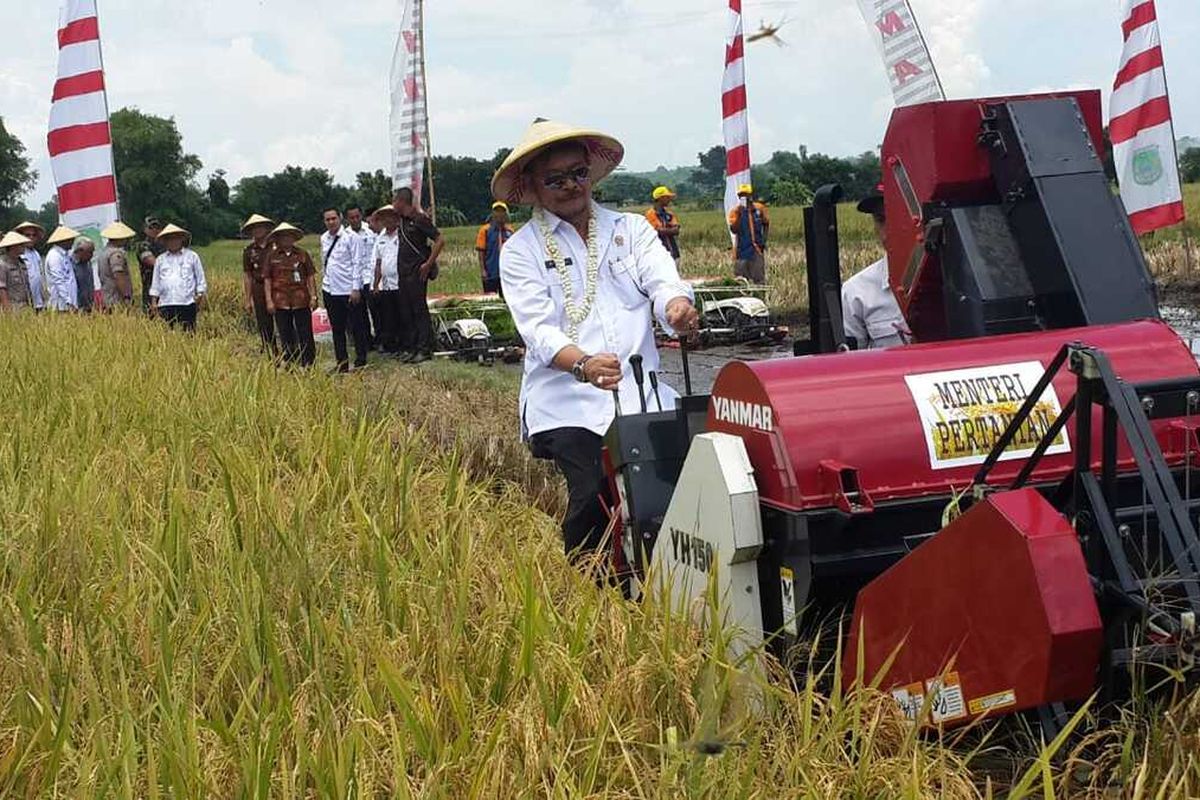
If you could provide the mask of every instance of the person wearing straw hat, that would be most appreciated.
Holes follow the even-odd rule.
[[[678,266],[681,255],[678,243],[678,239],[681,229],[678,217],[669,209],[676,196],[667,186],[659,186],[652,193],[653,205],[645,214],[648,222],[658,233],[661,242]]]
[[[280,223],[270,234],[261,264],[263,294],[267,309],[272,315],[278,330],[283,360],[287,363],[310,367],[315,363],[316,349],[312,326],[312,311],[317,307],[316,272],[311,256],[296,245],[304,235],[300,229],[288,223]]]
[[[756,285],[764,285],[766,281],[766,254],[770,223],[765,205],[754,201],[752,185],[746,184],[738,188],[739,205],[729,213],[729,227],[735,238],[735,259],[734,272],[736,277],[742,278]]]
[[[492,206],[492,217],[479,229],[476,240],[476,249],[478,254],[483,292],[487,294],[498,294],[503,297],[499,268],[501,250],[514,233],[513,228],[508,224],[509,206],[502,201],[495,201]]]
[[[22,257],[28,268],[28,273],[34,310],[40,312],[44,309],[48,294],[46,288],[45,267],[41,256],[37,248],[45,238],[45,229],[37,223],[30,221],[26,221],[16,226],[14,230],[28,238],[30,242]]]
[[[245,308],[247,312],[253,315],[263,348],[273,355],[276,351],[274,320],[269,312],[264,289],[265,285],[262,263],[267,250],[273,245],[267,239],[276,225],[273,220],[258,214],[252,214],[241,227],[241,234],[251,236],[251,241],[243,250],[243,272]]]
[[[108,242],[101,255],[98,270],[104,307],[109,310],[132,307],[133,289],[127,249],[137,234],[133,229],[118,220],[101,231],[101,236]]]
[[[601,547],[609,519],[599,498],[608,495],[601,462],[602,438],[615,417],[614,391],[623,411],[637,414],[644,400],[654,407],[673,408],[677,394],[664,384],[658,397],[648,394],[639,399],[639,388],[625,366],[633,355],[641,355],[646,370],[659,371],[659,356],[651,323],[653,314],[669,333],[691,336],[699,327],[691,289],[643,215],[611,212],[592,201],[593,186],[616,169],[625,154],[621,143],[607,134],[538,119],[500,167],[492,181],[493,197],[509,204],[532,204],[534,218],[508,241],[500,256],[501,280],[514,321],[527,347],[520,400],[521,431],[536,458],[554,461],[569,483],[569,506],[562,527],[565,551],[578,563]]]
[[[150,286],[151,314],[160,316],[173,329],[177,324],[185,331],[191,333],[195,331],[199,308],[207,291],[206,279],[202,263],[198,255],[186,246],[191,237],[188,231],[173,224],[169,224],[160,230],[159,238],[166,250],[156,257]]]
[[[78,293],[74,271],[67,245],[74,242],[79,236],[78,232],[66,226],[58,226],[47,239],[47,243],[51,245],[45,259],[49,308],[56,311],[68,311],[77,309]]]
[[[22,259],[27,247],[33,243],[29,238],[15,231],[10,231],[0,238],[0,310],[9,311],[33,308],[33,300],[30,285],[28,264]]]

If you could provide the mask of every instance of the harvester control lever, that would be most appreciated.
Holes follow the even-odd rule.
[[[686,338],[680,338],[680,352],[684,381],[685,391],[685,395],[690,397],[693,393],[689,362],[688,357],[688,342]]]
[[[658,372],[651,370],[648,374],[649,380],[656,403],[658,412],[662,412],[663,410],[659,388],[659,381]]]
[[[646,414],[648,410],[645,389],[645,377],[643,364],[644,358],[639,354],[635,354],[630,357],[630,363],[639,394],[640,409],[642,414]]]

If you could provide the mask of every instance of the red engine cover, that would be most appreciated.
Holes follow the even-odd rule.
[[[1131,382],[1198,376],[1200,370],[1187,345],[1165,324],[1156,320],[1124,324],[924,345],[888,350],[727,365],[717,376],[709,411],[708,430],[738,435],[745,441],[763,501],[783,508],[800,509],[846,506],[848,482],[857,482],[859,508],[884,501],[950,493],[970,486],[976,471],[1011,418],[1064,343],[1079,341],[1105,351],[1119,376]],[[1050,405],[1038,411],[1036,422],[991,473],[993,486],[1012,480],[1056,414]],[[1070,432],[1065,441],[1041,462],[1035,481],[1059,480],[1072,467]],[[1075,376],[1064,367],[1053,385],[1059,407],[1074,396]],[[1168,461],[1178,461],[1182,442],[1168,436],[1166,421],[1155,424]],[[1098,417],[1093,427],[1098,454],[1101,426]]]
[[[1104,631],[1081,549],[1071,525],[1036,491],[1028,489],[994,495],[976,506],[867,586],[858,596],[847,654],[847,684],[854,682],[860,652],[863,679],[893,693],[910,714],[917,717],[922,700],[933,702],[932,722],[954,726],[984,714],[1009,713],[1054,702],[1084,700],[1094,690]],[[878,674],[895,655],[887,675]]]

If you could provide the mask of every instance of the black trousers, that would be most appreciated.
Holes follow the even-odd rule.
[[[433,337],[432,322],[427,302],[427,282],[415,274],[410,276],[401,276],[399,284],[400,326],[401,347],[403,351],[428,355],[433,353]]]
[[[285,363],[298,364],[304,367],[312,366],[315,362],[316,350],[312,327],[312,312],[308,307],[294,309],[277,309],[274,316],[274,322],[277,327],[282,348],[282,356]]]
[[[367,364],[369,345],[365,307],[365,300],[351,305],[349,295],[333,295],[324,291],[324,300],[331,324],[336,363],[340,370],[348,369],[347,331],[354,342],[356,358],[355,366],[362,367]]]
[[[372,295],[372,309],[375,321],[377,342],[383,351],[392,354],[401,352],[400,318],[401,314],[401,294],[399,290],[383,290]]]
[[[608,523],[608,518],[601,501],[611,506],[611,498],[602,463],[602,438],[591,431],[579,428],[562,428],[536,434],[531,438],[530,449],[535,458],[553,461],[567,481],[569,494],[568,509],[562,525],[564,546],[569,558],[577,563],[590,557],[605,544],[604,539]]]
[[[482,284],[483,291],[485,294],[490,293],[497,294],[503,299],[503,290],[501,280],[498,276],[494,278],[487,278],[483,279]]]
[[[276,353],[276,344],[274,322],[272,316],[266,309],[265,297],[253,295],[253,311],[257,330],[265,350],[272,354]]]
[[[195,303],[183,306],[159,306],[159,314],[172,330],[178,324],[185,332],[194,333],[197,319],[198,306]]]

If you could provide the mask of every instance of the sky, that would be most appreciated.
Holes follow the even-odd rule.
[[[221,167],[232,179],[278,171],[287,165],[327,167],[342,183],[352,183],[356,172],[388,168],[388,78],[401,0],[332,3],[313,0],[99,0],[110,109],[128,106],[177,120],[186,151],[200,156],[206,174]],[[538,115],[604,129],[625,142],[629,170],[695,164],[697,154],[720,142],[720,88],[726,20],[725,0],[427,0],[426,19],[432,145],[436,153],[486,157],[515,142]],[[757,162],[779,149],[853,155],[878,147],[892,107],[886,76],[854,0],[745,0],[746,31],[783,20],[784,48],[766,41],[748,46],[747,67],[752,152]],[[1111,87],[1121,47],[1118,0],[911,0],[950,98],[1057,89]],[[0,14],[11,32],[0,54],[0,117],[24,143],[41,178],[26,203],[38,205],[54,192],[44,140],[55,69],[57,0],[0,0]],[[1200,6],[1193,0],[1157,0],[1178,135],[1200,135],[1200,56]]]

